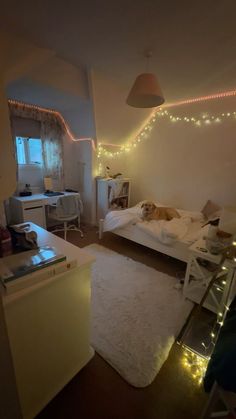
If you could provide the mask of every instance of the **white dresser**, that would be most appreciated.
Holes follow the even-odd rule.
[[[38,242],[40,246],[48,245],[53,246],[66,256],[68,261],[76,261],[76,265],[66,271],[60,271],[59,263],[40,270],[43,279],[34,281],[39,271],[26,276],[33,276],[29,281],[29,285],[20,290],[3,295],[3,302],[8,333],[20,402],[24,419],[32,419],[86,364],[90,360],[94,353],[90,345],[90,274],[91,264],[94,259],[86,252],[39,227],[31,224],[38,235]]]

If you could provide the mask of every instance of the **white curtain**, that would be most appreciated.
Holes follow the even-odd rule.
[[[60,121],[54,113],[44,110],[19,103],[10,102],[9,107],[12,124],[12,128],[14,128],[14,118],[16,117],[25,118],[40,122],[40,135],[42,142],[43,153],[44,169],[44,176],[52,177],[54,185],[56,189],[64,189],[64,181],[63,158],[63,133],[64,131]],[[18,133],[13,129],[14,143],[15,141],[15,136]]]
[[[41,126],[41,136],[43,152],[44,168],[44,176],[53,178],[53,183],[56,189],[60,190],[64,190],[64,183],[63,160],[63,148],[62,133],[60,125],[55,121],[42,121]]]

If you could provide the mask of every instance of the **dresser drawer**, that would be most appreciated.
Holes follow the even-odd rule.
[[[37,207],[43,207],[44,205],[43,206],[43,201],[41,200],[32,200],[28,202],[22,202],[22,206],[24,210],[27,209]]]

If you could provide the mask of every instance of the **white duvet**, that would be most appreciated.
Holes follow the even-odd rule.
[[[202,214],[199,212],[194,212],[181,210],[177,210],[180,214],[181,218],[174,218],[170,221],[161,220],[159,221],[154,220],[148,221],[143,221],[141,218],[141,207],[139,203],[137,206],[129,208],[125,210],[115,211],[110,211],[106,216],[104,223],[104,227],[103,231],[113,231],[131,224],[135,224],[137,228],[143,231],[164,244],[170,245],[179,240],[184,239],[188,232],[193,222],[197,221],[199,224],[199,231],[203,220]]]

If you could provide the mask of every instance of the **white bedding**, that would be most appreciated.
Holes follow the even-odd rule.
[[[179,240],[187,243],[191,243],[196,240],[204,233],[201,227],[204,221],[202,214],[199,212],[194,212],[182,210],[178,210],[181,217],[179,219],[175,218],[170,221],[161,220],[159,221],[154,220],[148,221],[142,221],[141,216],[141,205],[139,204],[134,207],[119,211],[110,211],[105,217],[103,231],[113,231],[131,224],[135,224],[137,228],[143,231],[159,241],[161,244],[170,245]],[[199,228],[195,228],[197,224]]]

